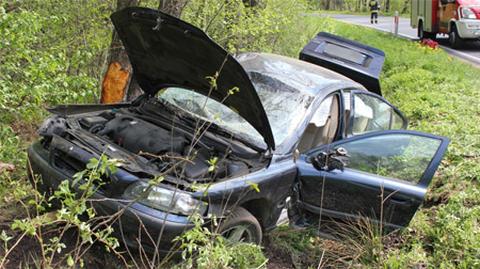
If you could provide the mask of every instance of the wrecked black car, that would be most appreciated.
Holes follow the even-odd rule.
[[[128,206],[117,224],[128,244],[136,245],[140,225],[144,226],[153,238],[161,237],[159,243],[160,250],[169,250],[173,239],[193,226],[189,217],[198,213],[207,221],[215,217],[221,220],[217,231],[229,240],[260,243],[264,232],[274,229],[283,209],[287,207],[291,225],[304,227],[317,224],[320,219],[343,221],[366,217],[393,229],[407,226],[423,200],[428,186],[447,148],[448,138],[406,130],[407,120],[399,110],[380,96],[378,77],[384,57],[383,52],[330,34],[321,33],[305,47],[301,54],[301,60],[265,53],[245,53],[233,57],[200,30],[185,22],[157,11],[141,8],[127,8],[113,14],[111,18],[131,61],[135,79],[145,93],[132,102],[106,105],[64,105],[49,110],[55,115],[45,121],[40,130],[41,139],[28,149],[29,160],[34,174],[41,176],[43,192],[52,191],[64,180],[84,169],[87,162],[104,154],[109,158],[121,160],[121,166],[116,173],[109,176],[95,195],[98,200],[92,204],[99,214],[110,215]],[[148,188],[150,180],[160,176],[164,179],[152,188]]]

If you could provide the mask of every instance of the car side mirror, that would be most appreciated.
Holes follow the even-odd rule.
[[[331,171],[337,169],[343,171],[345,166],[347,166],[348,158],[349,156],[347,151],[345,148],[339,147],[339,148],[327,152],[323,151],[316,155],[311,157],[310,160],[312,164],[317,170],[326,171]]]

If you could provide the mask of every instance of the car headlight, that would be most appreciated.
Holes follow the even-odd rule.
[[[476,19],[477,17],[475,13],[474,14],[473,10],[467,7],[463,7],[461,10],[462,16],[463,18],[472,19]]]
[[[473,24],[467,23],[466,26],[467,29],[480,29],[480,24]]]
[[[132,184],[124,191],[124,198],[131,200],[137,200],[137,202],[156,209],[182,215],[191,215],[196,212],[202,215],[204,214],[207,208],[207,203],[193,198],[191,195],[178,190],[176,191],[156,186],[149,186],[148,183],[139,181]]]

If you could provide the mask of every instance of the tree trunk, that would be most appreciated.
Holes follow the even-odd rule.
[[[132,76],[132,68],[125,50],[115,30],[113,31],[112,40],[109,51],[108,60],[109,65],[102,82],[101,97],[100,103],[115,103],[132,100],[142,94],[142,91],[138,84]],[[178,17],[180,17],[182,11],[188,0],[159,0],[159,9],[168,14]],[[138,5],[139,0],[117,0],[117,10],[120,10],[126,7]]]
[[[125,100],[126,93],[131,80],[132,68],[126,53],[115,29],[112,34],[112,40],[109,51],[108,60],[109,65],[102,82],[101,98],[100,103],[117,103]],[[138,4],[138,0],[117,0],[117,10],[119,10],[129,6],[133,6]]]
[[[159,10],[176,17],[180,17],[183,10],[188,1],[189,0],[159,0]]]
[[[330,10],[330,0],[322,0],[322,6],[324,10]]]
[[[403,14],[407,13],[409,9],[410,0],[405,0],[404,3],[403,7],[400,13]]]

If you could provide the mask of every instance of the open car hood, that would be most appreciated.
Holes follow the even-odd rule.
[[[235,111],[253,126],[263,137],[265,142],[269,148],[274,149],[275,145],[273,136],[267,116],[253,85],[244,69],[230,54],[212,40],[201,30],[179,19],[164,13],[151,9],[135,7],[129,7],[112,14],[111,18],[117,32],[124,45],[133,69],[133,75],[143,91],[152,96],[163,88],[170,86],[180,86],[188,88],[221,102]],[[218,71],[217,89],[211,90],[211,84],[207,77],[213,77]],[[235,86],[240,90],[233,94],[229,94]]]

